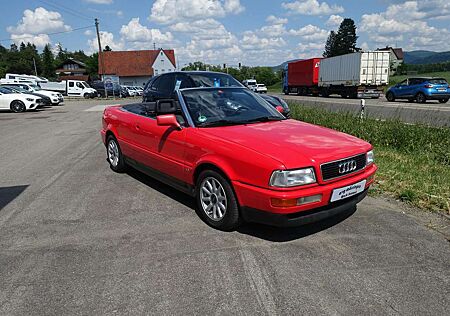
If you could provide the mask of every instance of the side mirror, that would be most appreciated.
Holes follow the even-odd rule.
[[[170,126],[175,127],[180,130],[181,130],[181,126],[177,120],[176,116],[173,114],[166,114],[162,115],[158,115],[156,118],[157,120],[157,124],[160,126]]]
[[[175,101],[171,99],[161,99],[163,100],[158,100],[156,103],[156,111],[157,115],[164,114],[175,114],[177,109],[177,106]]]

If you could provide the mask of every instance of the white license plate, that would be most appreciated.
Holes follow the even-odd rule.
[[[364,180],[357,183],[344,187],[333,190],[331,198],[331,202],[332,202],[344,199],[350,197],[359,193],[363,192],[365,188],[366,180]]]
[[[445,91],[448,89],[444,88],[438,88],[435,90],[440,91]]]

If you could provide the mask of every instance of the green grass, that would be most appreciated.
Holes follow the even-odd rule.
[[[373,192],[384,193],[411,204],[428,210],[450,212],[450,128],[438,128],[421,125],[409,125],[396,120],[381,121],[371,118],[362,120],[350,113],[335,113],[291,103],[292,117],[307,122],[327,127],[359,137],[373,144],[375,149],[375,160],[379,168]]]
[[[268,86],[267,85],[268,92],[277,93],[281,93],[282,89],[282,82],[280,81],[272,85]]]

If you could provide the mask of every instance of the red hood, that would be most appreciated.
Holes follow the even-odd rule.
[[[315,165],[363,153],[371,149],[371,144],[352,136],[326,128],[294,120],[280,121],[254,124],[209,128],[203,129],[212,137],[233,142],[266,155],[282,163],[288,169]]]

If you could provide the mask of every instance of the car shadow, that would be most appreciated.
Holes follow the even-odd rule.
[[[317,233],[332,227],[343,221],[355,213],[356,207],[321,221],[296,227],[283,228],[254,223],[245,223],[236,230],[236,232],[269,241],[276,242],[286,242],[306,237]],[[201,221],[200,214],[194,198],[182,192],[177,190],[166,184],[130,167],[126,172],[129,176],[155,190],[186,206],[194,211]],[[206,222],[202,221],[207,225],[210,226]]]
[[[18,186],[4,187],[0,187],[0,210],[1,210],[12,201],[22,193],[29,186],[27,185],[20,185]]]

